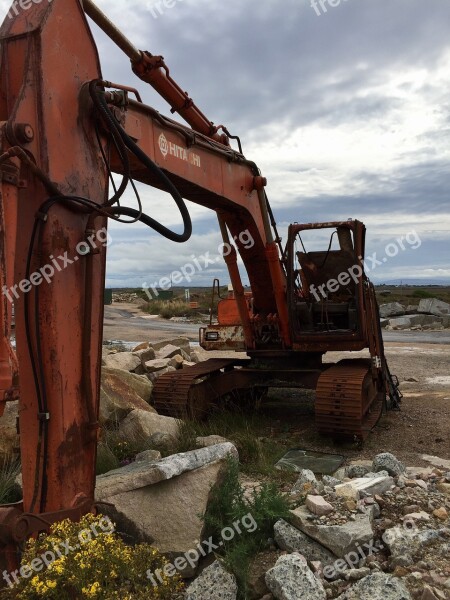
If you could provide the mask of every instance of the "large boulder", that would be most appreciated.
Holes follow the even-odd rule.
[[[339,558],[343,558],[350,552],[356,548],[358,544],[361,546],[373,538],[372,521],[372,513],[370,512],[355,515],[355,521],[351,520],[341,525],[325,525],[316,523],[310,520],[311,514],[306,507],[302,506],[298,508],[290,511],[290,515],[292,523],[298,529],[324,546]]]
[[[20,444],[19,436],[17,432],[18,401],[6,402],[4,413],[0,418],[0,455],[6,457],[19,452]]]
[[[379,309],[381,318],[386,318],[398,316],[401,316],[405,314],[405,307],[396,301],[392,303],[382,304]]]
[[[102,382],[106,376],[111,374],[121,379],[124,383],[135,391],[145,402],[149,404],[152,396],[153,385],[145,375],[140,375],[119,369],[103,367],[102,372]]]
[[[174,442],[178,439],[180,422],[176,419],[156,414],[156,413],[138,409],[130,412],[126,418],[120,423],[119,430],[120,437],[124,440],[132,440],[145,441],[150,439],[154,434],[159,433],[167,435]]]
[[[345,592],[338,597],[337,600],[412,600],[411,595],[401,580],[388,574],[380,572],[376,572],[369,575],[358,582]]]
[[[117,524],[118,530],[127,533],[135,540],[151,542],[162,552],[169,555],[173,559],[184,556],[185,560],[183,565],[176,565],[185,577],[194,576],[200,553],[194,550],[201,540],[205,539],[204,523],[200,515],[205,513],[214,487],[220,484],[227,465],[227,456],[238,457],[236,449],[230,442],[213,447],[171,456],[155,461],[141,461],[97,477],[96,496],[97,501],[106,502],[115,506],[104,508]]]
[[[268,587],[277,600],[297,600],[301,598],[303,600],[325,600],[327,596],[321,581],[315,577],[313,573],[309,568],[305,559],[301,554],[293,553],[293,554],[281,556],[278,560],[275,566],[266,573],[266,583]]]
[[[123,419],[134,410],[138,410],[143,413],[157,413],[131,386],[124,382],[123,378],[112,372],[102,373],[100,396],[100,423],[117,422]]]
[[[238,588],[235,576],[229,573],[217,559],[210,566],[203,570],[199,577],[186,589],[185,600],[236,600]]]
[[[141,361],[138,356],[131,352],[116,352],[118,353],[109,354],[103,358],[103,363],[106,367],[118,369],[127,371],[131,372],[141,365]]]
[[[422,299],[419,304],[418,313],[431,314],[437,316],[443,316],[450,315],[450,304],[439,300],[435,298],[431,299]]]

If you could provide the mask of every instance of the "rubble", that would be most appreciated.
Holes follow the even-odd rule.
[[[281,520],[274,525],[275,542],[281,550],[302,556],[316,578],[322,582],[327,598],[341,600],[429,600],[450,599],[450,581],[450,499],[446,493],[450,474],[435,467],[406,467],[391,453],[381,453],[374,458],[373,462],[340,469],[337,478],[322,476],[324,487],[323,496],[309,495],[304,500],[304,504],[292,510],[288,522]],[[319,516],[315,507],[327,503],[335,510]],[[300,482],[302,486],[314,484],[311,473],[302,473]],[[338,496],[339,488],[353,491],[347,498]],[[431,456],[433,462],[445,466],[447,460]],[[369,468],[379,472],[366,472],[365,476],[349,478],[348,475],[360,475]],[[273,597],[291,597],[276,594],[272,589]],[[358,491],[358,500],[353,492]],[[300,594],[296,598],[305,597]]]

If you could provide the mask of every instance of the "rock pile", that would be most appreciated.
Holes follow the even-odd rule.
[[[272,567],[266,569],[263,590],[259,578],[248,596],[254,600],[450,600],[450,473],[435,467],[406,467],[390,453],[383,453],[376,456],[373,461],[359,461],[339,470],[334,477],[324,476],[320,481],[311,471],[303,470],[289,495],[293,505],[288,522],[280,519],[274,526]],[[220,586],[207,596],[197,595],[193,586],[185,597],[190,600],[229,598],[235,600],[237,596],[227,587],[222,597]]]
[[[195,351],[191,350],[189,340],[185,338],[174,338],[176,339],[151,344],[146,342],[139,345],[130,351],[117,351],[105,346],[102,352],[101,404],[100,415],[102,424],[120,422],[128,416],[131,411],[155,412],[151,405],[152,389],[155,382],[161,375],[193,365],[199,360]]]
[[[380,306],[380,310],[381,324],[383,328],[394,330],[438,330],[446,328],[450,328],[450,304],[441,301],[437,299],[422,299],[418,306],[405,306],[397,302],[388,303]]]

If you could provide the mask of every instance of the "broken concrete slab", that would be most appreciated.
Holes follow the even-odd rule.
[[[315,523],[310,520],[311,515],[305,507],[300,507],[290,511],[290,517],[292,524],[301,531],[315,540],[327,548],[338,557],[342,558],[351,551],[355,549],[357,544],[362,545],[373,538],[372,521],[372,512],[355,515],[355,520],[341,525],[320,525]]]

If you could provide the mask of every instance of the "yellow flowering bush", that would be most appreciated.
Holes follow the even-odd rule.
[[[29,540],[21,560],[22,571],[26,577],[10,577],[14,585],[2,591],[1,597],[10,600],[33,600],[46,599],[69,600],[78,599],[113,600],[171,600],[177,598],[183,590],[182,581],[178,575],[171,577],[165,576],[163,570],[168,561],[155,548],[145,543],[131,547],[125,544],[119,536],[113,532],[113,524],[104,517],[88,514],[78,523],[67,520],[54,524],[48,534],[42,534],[36,539]],[[156,587],[147,577],[147,571],[153,572],[158,569],[163,572]],[[111,524],[110,530],[99,529],[98,524],[103,519]],[[55,560],[43,564],[42,558],[53,554]],[[82,532],[88,532],[87,536]]]

